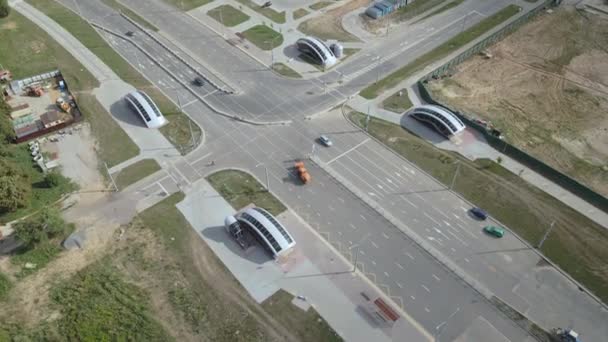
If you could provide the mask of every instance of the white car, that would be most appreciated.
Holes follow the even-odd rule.
[[[326,136],[325,135],[321,135],[319,139],[320,142],[324,145],[328,147],[331,147],[333,144],[331,140]]]

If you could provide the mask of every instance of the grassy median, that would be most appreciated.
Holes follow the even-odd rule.
[[[272,69],[276,72],[286,77],[295,78],[302,78],[302,76],[297,72],[283,63],[274,63]]]
[[[207,4],[213,1],[214,0],[163,0],[166,2],[184,11],[188,11]]]
[[[242,171],[236,170],[219,171],[207,177],[207,179],[214,189],[232,205],[232,207],[238,210],[252,203],[257,206],[264,208],[275,216],[286,210],[285,206],[251,175]]]
[[[267,26],[263,25],[256,25],[247,30],[242,32],[242,35],[248,40],[262,50],[271,50],[279,46],[283,43],[283,36],[278,32]]]
[[[116,0],[102,0],[105,4],[111,7],[127,16],[139,24],[148,29],[154,31],[158,31],[158,28],[139,15],[133,11],[128,7]]]
[[[483,20],[474,26],[455,36],[441,45],[419,57],[412,62],[392,73],[385,78],[363,89],[359,94],[366,99],[374,99],[384,91],[393,87],[413,74],[436,61],[441,59],[481,36],[488,31],[512,17],[520,11],[520,7],[513,5],[509,5],[491,16]]]
[[[285,11],[281,12],[278,12],[270,7],[263,7],[250,0],[236,0],[240,3],[250,8],[268,18],[274,22],[280,24],[286,23],[286,15]]]
[[[250,17],[241,11],[229,5],[222,5],[212,9],[207,12],[207,16],[208,15],[219,22],[228,27],[233,27],[238,25],[250,19]]]
[[[368,133],[444,184],[450,184],[459,162],[460,168],[453,189],[474,204],[483,208],[532,245],[536,245],[553,221],[556,226],[541,249],[543,253],[573,277],[583,284],[604,301],[608,301],[608,274],[605,270],[605,260],[608,260],[608,231],[571,208],[504,168],[499,163],[486,159],[477,160],[472,162],[458,154],[440,150],[397,125],[373,117],[369,124]],[[351,112],[348,117],[358,126],[364,128],[366,114]]]
[[[119,190],[121,190],[134,183],[152,174],[161,169],[160,165],[153,159],[143,159],[139,161],[128,166],[124,168],[112,175],[117,186]]]
[[[401,90],[387,98],[382,102],[382,107],[387,110],[397,113],[402,113],[413,106],[413,105],[409,98],[408,93],[406,89],[401,89]]]

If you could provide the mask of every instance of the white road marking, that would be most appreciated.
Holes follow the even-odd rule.
[[[343,235],[341,231],[338,231],[338,235],[341,236]]]
[[[430,313],[430,309],[427,307],[425,307],[425,311],[428,313]]]
[[[466,258],[463,259],[468,263],[471,262]]]
[[[375,266],[376,266],[376,262],[373,260],[370,262]]]
[[[328,165],[345,155],[354,150],[365,143],[371,139],[369,137],[358,144],[354,146],[348,150],[342,153],[336,157],[332,159],[328,162],[326,164]]]
[[[398,282],[396,282],[396,284],[401,290],[403,288],[402,284],[401,284]]]
[[[410,296],[411,299],[414,300],[415,300],[415,297],[414,296]]]
[[[330,210],[331,211],[335,211],[335,207],[334,209],[330,204],[328,207]]]
[[[405,201],[413,207],[417,209],[418,207],[406,198],[403,196],[401,196]]]
[[[423,212],[424,217],[425,216],[436,224],[439,225],[441,225],[438,221],[433,218],[425,212]]]
[[[363,250],[359,250],[359,252],[361,255],[365,255],[365,252]]]
[[[456,250],[452,247],[450,248],[452,252],[456,252]]]
[[[344,199],[343,199],[339,197],[337,198],[340,202],[345,203]]]
[[[386,179],[387,181],[392,184],[393,182],[391,179],[387,178]]]
[[[431,292],[429,288],[422,284],[421,285],[422,289],[423,287],[429,294]]]
[[[372,241],[370,241],[371,243],[375,248],[379,248],[379,246],[375,243]]]
[[[364,215],[360,214],[360,216],[363,220],[367,221],[367,219]]]
[[[386,271],[384,272],[383,272],[386,277],[390,277],[388,273]]]
[[[387,234],[383,233],[382,232],[382,236],[386,239],[389,239],[389,236]]]
[[[410,254],[406,252],[405,255],[406,255],[412,260],[414,260],[414,257]]]
[[[396,262],[394,263],[402,270],[405,268],[400,264]]]
[[[354,230],[358,229],[357,228],[356,226],[351,223],[348,225]]]
[[[432,276],[435,280],[440,281],[440,278],[434,274],[432,274]]]

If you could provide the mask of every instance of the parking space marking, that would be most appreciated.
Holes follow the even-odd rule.
[[[349,226],[354,230],[358,229],[357,228],[354,224],[350,223],[349,222]]]
[[[429,293],[431,292],[429,288],[423,284],[419,285],[426,290],[424,291],[427,291]]]
[[[434,274],[432,274],[432,276],[435,280],[440,281],[440,278]]]
[[[394,263],[402,270],[404,270],[404,267],[400,264],[396,262]]]
[[[372,241],[369,242],[376,248],[379,248],[379,246],[375,243]]]

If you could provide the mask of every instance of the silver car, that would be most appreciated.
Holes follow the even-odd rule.
[[[325,135],[321,135],[319,139],[320,142],[324,145],[328,147],[332,146],[333,144],[331,140],[326,136]]]

